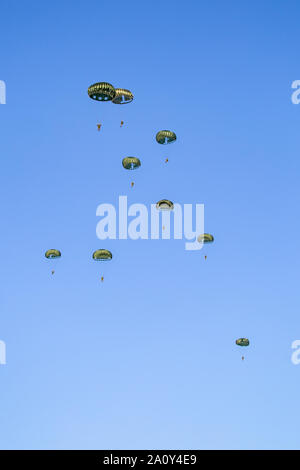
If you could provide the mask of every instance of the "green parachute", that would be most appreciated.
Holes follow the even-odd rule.
[[[237,345],[241,347],[248,347],[250,343],[249,339],[247,338],[240,338],[236,340],[236,345]],[[244,361],[245,357],[243,355],[241,359]]]
[[[135,170],[141,166],[141,161],[136,157],[125,157],[122,161],[122,163],[123,167],[127,170]],[[133,188],[135,183],[132,180],[131,185],[132,189]]]
[[[202,233],[204,234],[200,234],[197,239],[199,243],[203,244],[207,244],[206,245],[211,243],[215,240],[214,239],[213,235],[206,233]],[[204,257],[205,261],[207,259],[207,255],[205,255]]]
[[[99,249],[95,251],[92,256],[95,261],[99,261],[106,262],[112,260],[112,254],[109,250],[103,249]],[[105,281],[104,280],[104,278],[103,273],[100,278],[101,282]]]
[[[48,259],[53,259],[60,258],[61,256],[61,252],[58,250],[54,249],[50,249],[46,251],[45,256]]]
[[[116,88],[115,91],[116,92],[114,97],[111,101],[115,104],[126,104],[132,102],[134,97],[131,91],[126,89],[118,88]]]
[[[88,88],[88,95],[89,95],[91,99],[99,101],[111,101],[116,95],[116,91],[114,87],[110,83],[104,82],[99,82],[92,85]]]
[[[109,250],[103,249],[99,249],[94,252],[93,255],[92,254],[94,260],[99,261],[107,261],[112,259],[112,254]]]
[[[174,209],[174,205],[173,202],[164,199],[157,202],[156,207],[159,211],[160,210],[170,211]]]
[[[122,164],[125,169],[130,170],[134,170],[140,167],[141,165],[141,161],[136,157],[126,157],[122,160]]]
[[[211,243],[215,240],[214,239],[213,235],[205,233],[204,234],[200,234],[197,239],[199,243]]]
[[[167,130],[160,130],[156,135],[156,141],[160,144],[164,145],[172,143],[176,141],[177,137],[175,133],[171,131]]]
[[[45,252],[45,257],[52,260],[59,259],[61,256],[61,252],[58,250],[54,249],[50,249]],[[51,272],[52,276],[55,272],[55,270],[52,270]]]
[[[240,338],[236,340],[236,345],[243,347],[245,347],[249,346],[250,342],[249,339],[245,338]]]

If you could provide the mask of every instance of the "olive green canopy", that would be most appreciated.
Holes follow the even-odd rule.
[[[156,141],[160,144],[169,144],[173,142],[177,139],[176,135],[174,132],[167,130],[160,130],[156,135]]]
[[[112,258],[112,254],[109,250],[103,249],[98,249],[100,250],[96,250],[93,254],[93,259],[97,261],[102,261],[111,260]]]
[[[213,235],[205,233],[200,235],[199,235],[197,240],[198,240],[199,243],[211,243],[215,240],[214,239]]]
[[[135,157],[126,157],[122,160],[122,164],[125,169],[129,170],[133,170],[139,168],[141,165],[141,163],[139,159]]]
[[[54,249],[50,249],[46,251],[45,256],[48,259],[53,259],[61,257],[61,252],[58,250]]]
[[[245,346],[243,347],[249,346],[250,342],[249,343],[249,339],[245,338],[240,338],[236,340],[236,344],[239,346]]]
[[[95,100],[102,101],[109,101],[113,99],[115,97],[116,93],[115,88],[110,84],[106,82],[100,82],[90,86],[88,89],[88,93],[90,97],[91,98]]]
[[[157,209],[162,210],[166,210],[168,211],[173,210],[174,206],[173,202],[172,202],[168,200],[161,200],[157,202],[156,207]]]
[[[116,88],[115,91],[116,92],[115,96],[112,100],[113,103],[116,104],[126,104],[132,102],[133,98],[134,98],[132,92],[129,90],[120,88]]]

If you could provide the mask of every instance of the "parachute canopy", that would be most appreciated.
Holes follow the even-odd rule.
[[[48,259],[53,259],[61,257],[61,252],[58,250],[54,249],[50,249],[46,251],[45,256]]]
[[[215,240],[214,239],[213,235],[205,233],[204,234],[200,234],[197,239],[199,243],[211,243]]]
[[[103,249],[98,249],[100,250],[96,250],[93,254],[93,259],[97,261],[102,261],[111,260],[112,258],[112,254],[109,250]]]
[[[132,93],[129,90],[120,88],[116,88],[115,91],[116,93],[112,101],[115,104],[125,104],[130,103],[133,99],[134,98]]]
[[[161,200],[157,202],[156,207],[159,210],[164,210],[169,211],[173,210],[174,206],[173,202],[172,202],[168,200]]]
[[[141,163],[139,159],[135,157],[126,157],[122,160],[122,164],[125,169],[129,170],[133,170],[139,168],[141,165]]]
[[[160,144],[169,144],[175,141],[176,141],[177,138],[175,133],[171,131],[167,130],[160,130],[156,135],[156,141]]]
[[[245,338],[240,338],[236,340],[236,344],[239,346],[243,346],[244,347],[249,346],[250,342],[249,343],[249,339]]]
[[[110,84],[106,82],[100,82],[92,85],[88,88],[88,94],[92,99],[100,101],[108,101],[112,100],[115,96],[116,95],[116,91],[114,87]]]

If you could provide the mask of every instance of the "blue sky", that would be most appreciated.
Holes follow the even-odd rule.
[[[300,368],[291,363],[291,342],[300,338],[299,301],[299,137],[300,106],[291,104],[291,83],[300,78],[297,45],[299,41],[299,2],[250,1],[126,2],[53,2],[1,2],[1,58],[0,77],[7,85],[7,104],[0,106],[1,259],[0,338],[7,345],[7,364],[0,366],[0,448],[7,449],[262,449],[299,449],[299,404]],[[205,251],[187,252],[181,240],[98,240],[96,236],[96,207],[103,202],[116,204],[120,195],[128,195],[128,202],[150,204],[164,197],[179,203],[205,203],[205,230],[215,235],[215,243]],[[130,88],[136,97],[133,104],[121,106],[89,100],[86,88],[97,81],[107,81],[118,87]],[[142,161],[133,190],[121,162],[124,156],[137,155]],[[104,247],[114,252],[113,262],[105,265],[105,283],[100,283],[101,267],[91,259],[93,250]],[[155,132],[164,128],[176,131],[178,142],[166,148],[155,143]],[[43,252],[50,247],[63,251],[53,277]],[[242,351],[234,345],[236,337],[246,336],[252,342],[241,361]],[[97,122],[102,122],[101,132],[97,133]]]

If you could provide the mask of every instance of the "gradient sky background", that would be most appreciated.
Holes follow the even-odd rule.
[[[5,449],[177,449],[277,449],[300,448],[300,367],[291,363],[291,342],[300,337],[299,286],[299,165],[300,106],[291,104],[292,82],[300,77],[298,54],[300,4],[296,1],[137,1],[15,2],[1,1],[1,57],[0,78],[7,84],[7,104],[0,106],[1,275],[0,338],[7,344],[7,365],[0,367],[0,448]],[[103,202],[116,204],[119,196],[128,194],[128,202],[149,204],[165,197],[179,203],[205,203],[205,230],[215,235],[215,243],[205,251],[186,252],[183,241],[113,240],[102,242],[96,238],[96,207]],[[117,86],[131,89],[135,97],[133,104],[121,106],[89,100],[86,88],[97,81],[108,81]],[[114,260],[105,266],[105,283],[100,282],[102,267],[91,259],[92,251],[105,246],[114,253]],[[136,187],[130,188],[131,175],[122,168],[121,161],[125,155],[138,155],[143,165],[135,175]],[[156,131],[167,128],[176,131],[179,141],[167,148],[155,143]],[[63,252],[53,277],[44,253],[47,248],[58,248]],[[246,350],[237,347],[234,340],[242,335],[250,338],[251,346]],[[96,123],[103,123],[98,134]]]

